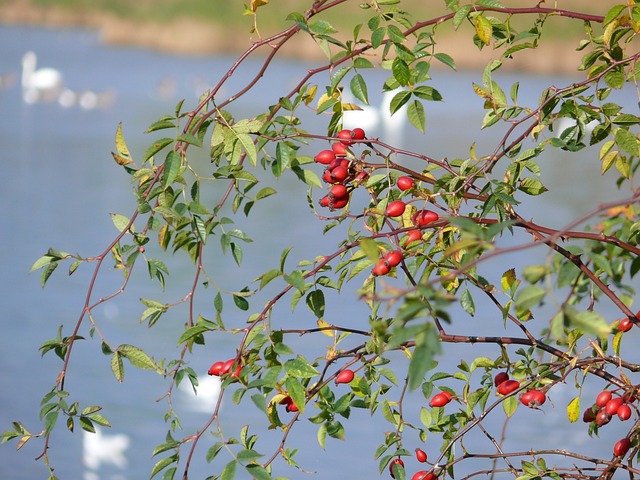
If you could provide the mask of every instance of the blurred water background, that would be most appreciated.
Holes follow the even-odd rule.
[[[5,199],[0,231],[1,349],[0,430],[9,430],[11,421],[21,420],[34,432],[41,428],[37,415],[42,396],[52,387],[61,365],[51,353],[41,359],[37,346],[54,335],[63,322],[67,335],[81,311],[90,268],[83,267],[70,278],[59,270],[42,290],[38,273],[29,274],[30,265],[50,247],[87,256],[98,255],[115,232],[109,213],[131,214],[135,207],[128,176],[111,159],[117,123],[121,122],[131,151],[140,156],[152,139],[142,132],[184,97],[186,108],[195,106],[199,95],[231,67],[234,58],[174,56],[133,48],[103,46],[93,31],[13,27],[0,26],[0,74],[4,80],[0,96],[1,189]],[[114,427],[104,434],[126,434],[130,439],[126,467],[104,464],[95,469],[83,463],[80,427],[72,434],[59,428],[49,453],[60,479],[147,479],[152,465],[151,450],[163,439],[167,429],[161,420],[168,406],[160,399],[168,385],[152,373],[126,369],[124,386],[116,382],[109,368],[109,358],[100,354],[95,340],[77,343],[66,387],[83,406],[99,403]],[[247,250],[241,270],[228,259],[217,258],[211,269],[239,290],[258,274],[277,265],[282,248],[293,245],[292,262],[335,250],[337,237],[322,237],[323,223],[309,215],[304,184],[288,174],[273,185],[282,193],[256,207],[260,213],[239,226],[264,243],[258,251]],[[442,92],[445,102],[427,107],[427,135],[421,135],[404,125],[397,141],[407,148],[422,151],[435,158],[466,158],[472,141],[480,155],[489,154],[503,130],[480,132],[482,110],[470,84],[479,80],[479,73],[436,70],[432,84]],[[520,213],[557,228],[608,200],[624,198],[601,173],[595,150],[571,157],[555,150],[540,159],[544,184],[552,191],[548,197],[527,199]],[[134,344],[169,357],[177,356],[176,329],[187,317],[171,316],[150,330],[139,324],[140,297],[177,301],[189,288],[192,272],[177,260],[171,267],[166,291],[142,281],[125,295],[95,311],[109,339]],[[378,478],[373,452],[389,425],[378,419],[372,422],[367,412],[352,412],[345,443],[329,439],[325,450],[314,444],[316,427],[303,420],[289,440],[309,449],[300,453],[301,468],[321,473],[313,478]],[[520,410],[510,426],[507,446],[524,450],[537,445],[552,448],[579,448],[582,453],[608,457],[612,443],[626,433],[626,425],[613,421],[598,438],[588,438],[585,423],[568,424],[565,410],[573,389],[560,386],[552,391],[550,404],[541,412]],[[20,84],[21,59],[29,49],[37,53],[39,66],[55,67],[63,74],[66,86],[77,95],[93,91],[84,106],[71,101],[64,107],[57,102],[29,104],[23,100]],[[232,111],[239,117],[258,113],[297,83],[312,65],[280,60],[269,69],[255,93],[240,100]],[[34,439],[16,454],[14,441],[0,448],[0,478],[14,480],[46,478],[46,467],[33,459],[42,452],[42,443]],[[191,366],[203,375],[213,360],[232,357],[237,338],[214,338],[193,357]],[[566,86],[578,78],[526,75],[520,89],[522,103],[534,106],[543,88],[550,84]],[[327,307],[327,317],[353,319],[354,325],[367,325],[367,310],[347,296]],[[197,430],[208,417],[188,396],[176,396],[185,435]],[[231,397],[225,397],[221,422],[233,432],[258,418],[248,398],[243,409],[225,408]],[[220,472],[221,463],[206,464],[201,459],[213,437],[205,435],[189,478],[202,478]],[[448,363],[480,355],[495,356],[492,347],[448,346]],[[456,329],[460,333],[486,332],[488,321],[499,335],[501,322],[495,313],[478,312],[475,324]],[[502,259],[496,269],[497,279],[505,268],[521,265],[537,255],[544,262],[545,252],[541,248]],[[308,131],[325,132],[327,117],[303,113]],[[121,276],[116,272],[99,284],[97,298],[118,289]],[[466,446],[470,451],[493,451],[485,437],[471,436]],[[244,84],[261,64],[255,59],[242,69],[234,86]],[[630,106],[638,102],[631,88],[615,94],[617,99]],[[224,308],[240,327],[246,318],[228,302]],[[409,396],[407,411],[426,402],[418,393]],[[301,305],[295,313],[301,324],[314,318]],[[432,459],[436,456],[438,441],[423,447]],[[499,439],[501,421],[486,426]],[[603,313],[613,322],[618,313],[605,305]],[[304,479],[304,473],[284,469],[281,474]],[[380,86],[385,76],[375,72],[370,78]],[[458,475],[469,472],[473,464],[461,464]],[[303,152],[311,156],[320,148],[316,143]],[[507,86],[520,76],[502,75]],[[213,316],[213,307],[204,300],[201,307]],[[135,274],[143,281],[146,274],[142,265]],[[291,339],[291,345],[303,345],[304,339]],[[383,130],[374,128],[370,135],[384,135]],[[371,86],[373,104],[380,99]],[[419,469],[408,461],[409,472]],[[281,315],[290,315],[285,304]],[[576,187],[567,188],[568,177]]]

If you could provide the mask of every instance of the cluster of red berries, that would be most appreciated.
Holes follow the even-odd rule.
[[[509,378],[509,375],[505,372],[499,372],[494,378],[494,384],[497,389],[497,393],[503,396],[509,395],[511,393],[520,388],[520,382]],[[520,402],[524,405],[530,408],[536,408],[545,403],[546,401],[546,394],[542,391],[538,389],[529,389],[520,395]]]
[[[413,480],[435,480],[439,477],[432,471],[421,470],[415,473],[411,478]],[[392,478],[395,478],[394,468],[396,465],[400,468],[404,469],[404,461],[400,458],[395,458],[390,462],[389,467],[389,471]],[[416,450],[416,457],[419,462],[425,463],[427,459],[427,456],[425,452],[418,448]]]
[[[586,409],[583,414],[583,422],[588,423],[594,422],[599,426],[607,425],[615,414],[622,421],[626,421],[631,417],[632,411],[630,404],[636,401],[635,396],[627,394],[614,397],[612,392],[608,390],[604,390],[597,395],[594,405]]]
[[[380,276],[388,274],[392,268],[400,264],[403,258],[403,253],[399,250],[395,250],[387,253],[379,259],[372,271],[373,275]],[[439,219],[439,215],[432,211],[423,209],[415,212],[411,219],[414,226],[423,227]],[[387,206],[386,211],[387,216],[393,218],[401,217],[405,211],[407,204],[402,200],[398,199],[390,202]],[[414,242],[422,239],[422,231],[418,227],[409,231],[402,241],[404,247]],[[413,179],[407,176],[402,176],[397,179],[397,185],[400,190],[404,191],[409,190],[414,187],[414,183]]]
[[[224,362],[220,361],[213,363],[207,373],[212,376],[217,376],[221,377],[227,375],[231,378],[239,378],[242,371],[242,367],[239,362],[236,364],[236,358],[232,358]],[[236,365],[234,369],[234,364]]]
[[[364,130],[360,128],[355,128],[352,130],[342,130],[336,134],[339,141],[332,144],[331,150],[321,150],[314,158],[315,161],[326,166],[323,176],[323,180],[328,184],[333,185],[328,195],[324,196],[320,201],[320,206],[329,208],[332,210],[345,207],[349,201],[350,195],[350,191],[347,187],[348,183],[352,180],[357,184],[361,182],[367,176],[366,172],[362,172],[356,173],[352,167],[352,163],[347,157],[348,147],[356,141],[363,140],[367,137]]]

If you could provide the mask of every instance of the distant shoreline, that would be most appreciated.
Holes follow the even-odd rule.
[[[70,11],[59,7],[45,8],[34,7],[28,0],[11,0],[0,3],[0,24],[63,28],[89,28],[97,31],[103,43],[109,45],[129,45],[168,53],[188,55],[209,55],[214,54],[237,55],[249,48],[252,42],[247,32],[231,31],[209,23],[182,19],[166,24],[133,22],[108,14],[90,14]],[[538,74],[574,74],[579,73],[576,69],[584,52],[578,52],[565,42],[556,41],[542,42],[538,49],[519,52],[515,60],[505,61],[505,68]],[[483,69],[490,60],[500,58],[499,53],[487,47],[480,52],[473,44],[469,35],[446,35],[441,38],[440,49],[453,57],[459,69]],[[320,60],[327,59],[309,36],[301,36],[295,42],[288,42],[281,52],[287,58],[310,60]],[[441,67],[436,60],[432,67]]]

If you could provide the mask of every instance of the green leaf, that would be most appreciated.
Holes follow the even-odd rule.
[[[172,150],[167,153],[165,160],[163,175],[163,179],[162,184],[165,189],[174,182],[178,175],[182,164],[182,159],[179,153],[173,150]]]
[[[368,238],[364,237],[359,240],[359,247],[369,259],[373,262],[377,262],[380,258],[380,253],[377,244],[375,240]]]
[[[301,378],[311,378],[315,376],[319,375],[319,373],[314,367],[309,364],[307,360],[300,356],[295,359],[290,359],[285,362],[284,366],[285,370],[289,376]]]
[[[585,335],[596,336],[602,338],[606,338],[611,332],[611,327],[607,321],[599,313],[592,311],[587,311],[579,312],[573,308],[567,305],[564,310],[569,326],[580,329]]]
[[[225,466],[220,477],[220,480],[232,480],[234,479],[237,467],[237,462],[236,460],[232,460],[232,461],[225,465]]]
[[[257,164],[257,150],[252,137],[247,134],[239,134],[234,131],[237,137],[237,139],[241,144],[247,155],[251,163],[255,167]]]
[[[538,180],[534,178],[524,178],[520,184],[518,189],[529,195],[537,196],[549,190]]]
[[[246,469],[252,477],[256,480],[271,480],[272,478],[267,469],[266,469],[260,465],[254,464],[250,464],[245,466]]]
[[[393,62],[392,67],[393,76],[401,86],[406,86],[411,79],[411,72],[409,67],[406,62],[398,57],[396,57]]]
[[[319,318],[323,318],[325,310],[325,299],[323,291],[319,289],[316,289],[309,292],[306,299],[306,303],[310,310]]]
[[[432,87],[428,86],[422,86],[414,88],[414,94],[418,97],[425,100],[430,101],[442,101],[443,98],[439,91]]]
[[[145,152],[143,157],[143,161],[147,161],[157,153],[164,148],[174,142],[174,139],[170,138],[161,138],[152,144]]]
[[[394,95],[390,103],[390,112],[392,116],[394,114],[411,99],[411,92],[406,90],[402,90]]]
[[[124,215],[113,213],[110,214],[113,223],[118,230],[120,232],[124,231],[127,227],[130,221],[130,219]],[[134,233],[132,227],[132,233]]]
[[[178,341],[178,345],[190,340],[199,335],[205,332],[210,331],[210,329],[202,325],[196,325],[191,327],[184,331]]]
[[[117,349],[120,355],[128,359],[133,366],[142,369],[154,370],[161,374],[162,371],[153,359],[141,349],[132,345],[122,344]]]
[[[621,128],[616,131],[615,137],[615,141],[618,146],[624,151],[631,155],[636,156],[640,156],[640,150],[637,137],[633,134],[624,128]]]
[[[456,67],[454,59],[449,55],[445,53],[436,53],[434,56],[435,58],[444,64],[450,67],[451,69],[456,70]],[[471,5],[467,5],[468,8]]]
[[[368,96],[367,87],[366,83],[363,77],[358,72],[352,79],[350,83],[350,87],[353,94],[356,98],[362,102],[367,105],[369,104]]]
[[[531,308],[540,304],[546,293],[545,289],[536,285],[530,285],[519,291],[516,297],[516,305],[519,310],[525,311]]]
[[[290,396],[294,403],[303,414],[305,405],[305,390],[299,380],[294,376],[287,376],[285,383],[285,387],[289,396]]]
[[[124,374],[124,366],[122,360],[121,354],[117,351],[113,353],[111,360],[111,368],[114,375],[118,382],[123,382]]]
[[[472,295],[466,287],[462,293],[460,298],[460,302],[464,310],[472,316],[474,316],[475,312],[475,306]]]
[[[414,350],[409,368],[408,382],[410,390],[415,390],[421,385],[426,373],[432,365],[434,356],[440,351],[440,345],[438,336],[434,329],[430,328],[416,336],[416,346]]]
[[[152,478],[165,468],[173,463],[177,463],[179,456],[176,454],[165,458],[157,462],[154,466],[149,477]]]
[[[511,417],[515,412],[518,406],[519,401],[516,395],[512,395],[506,398],[505,398],[502,405],[507,417]]]
[[[289,275],[284,274],[284,278],[286,282],[302,292],[305,290],[306,286],[304,278],[301,272],[296,270]]]
[[[267,197],[277,193],[278,192],[274,189],[270,187],[263,187],[256,195],[256,200],[259,200]]]
[[[409,120],[420,132],[425,133],[426,121],[425,111],[423,105],[417,100],[412,101],[407,108],[407,115]]]

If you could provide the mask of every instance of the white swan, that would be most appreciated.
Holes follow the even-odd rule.
[[[188,399],[188,408],[194,411],[211,414],[215,409],[221,390],[221,381],[219,377],[204,375],[200,375],[198,378],[199,385],[197,386],[195,391],[188,379],[184,379],[179,386],[179,391],[183,394],[183,398]]]
[[[37,59],[36,55],[33,51],[29,51],[22,57],[22,82],[23,98],[26,103],[34,103],[40,100],[51,100],[57,98],[63,86],[63,79],[62,75],[59,71],[52,68],[46,68],[36,69]]]
[[[93,470],[98,470],[102,464],[111,464],[124,469],[128,463],[127,459],[124,453],[130,444],[130,440],[128,436],[123,434],[109,435],[103,435],[100,429],[96,428],[95,434],[83,430],[83,462],[86,467]]]
[[[406,104],[392,115],[390,112],[391,99],[401,90],[397,89],[383,92],[380,106],[364,105],[355,102],[350,92],[346,90],[342,92],[343,102],[354,105],[360,108],[357,110],[346,110],[343,114],[343,127],[349,129],[357,127],[363,128],[367,133],[372,132],[376,132],[382,141],[391,145],[397,146],[402,140],[403,133],[407,119],[406,114]]]

